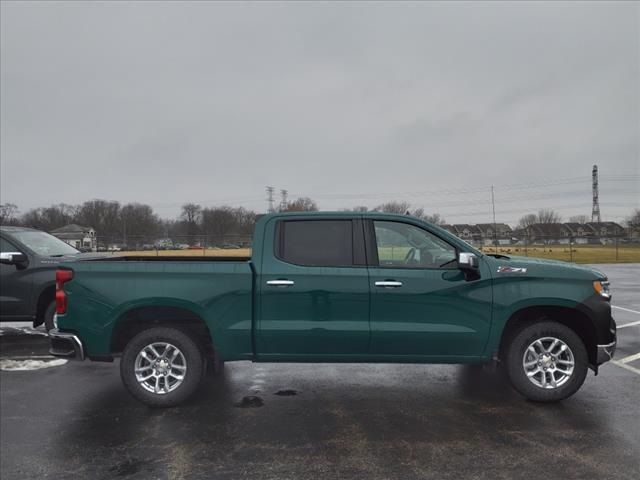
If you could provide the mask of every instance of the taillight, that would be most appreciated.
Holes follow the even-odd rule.
[[[65,314],[67,309],[67,297],[65,292],[63,288],[64,284],[69,281],[73,278],[73,271],[65,269],[58,269],[56,272],[56,292],[55,296],[56,302],[56,314]]]

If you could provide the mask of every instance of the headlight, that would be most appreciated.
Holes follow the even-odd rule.
[[[593,282],[593,285],[594,289],[598,294],[607,299],[610,299],[611,297],[610,289],[610,285],[609,281],[605,280],[598,280]]]

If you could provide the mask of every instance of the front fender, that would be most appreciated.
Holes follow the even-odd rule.
[[[533,278],[520,276],[498,278],[494,280],[494,306],[492,326],[486,353],[490,355],[498,350],[503,332],[509,320],[520,311],[533,307],[542,307],[551,308],[556,307],[572,309],[584,313],[584,304],[593,294],[592,282],[583,280],[573,280],[565,278]],[[587,315],[589,319],[593,322],[593,316]]]

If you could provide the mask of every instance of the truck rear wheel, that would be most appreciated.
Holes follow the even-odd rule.
[[[542,321],[526,325],[511,338],[506,350],[506,363],[508,375],[512,386],[521,394],[532,401],[545,402],[560,401],[574,394],[584,383],[588,366],[588,359],[585,347],[579,336],[569,328],[559,323],[551,321]]]
[[[191,337],[176,328],[156,327],[143,331],[131,339],[124,349],[120,365],[121,378],[128,391],[136,398],[150,407],[168,407],[175,406],[185,401],[193,395],[199,386],[203,375],[204,358],[201,349]]]

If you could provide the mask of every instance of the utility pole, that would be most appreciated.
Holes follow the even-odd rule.
[[[598,169],[597,165],[594,165],[592,171],[592,217],[591,221],[600,223],[601,219],[599,203],[598,182]]]
[[[281,191],[280,189],[281,196],[280,211],[286,211],[288,204],[288,192],[286,189],[282,189]]]
[[[492,184],[491,189],[491,194],[492,206],[493,216],[494,236],[494,240],[495,252],[498,253],[498,249],[497,230],[496,222],[495,205],[494,191],[494,187]]]
[[[274,192],[275,190],[273,186],[267,186],[266,188],[267,196],[268,208],[267,213],[273,213],[275,212],[274,205]]]

